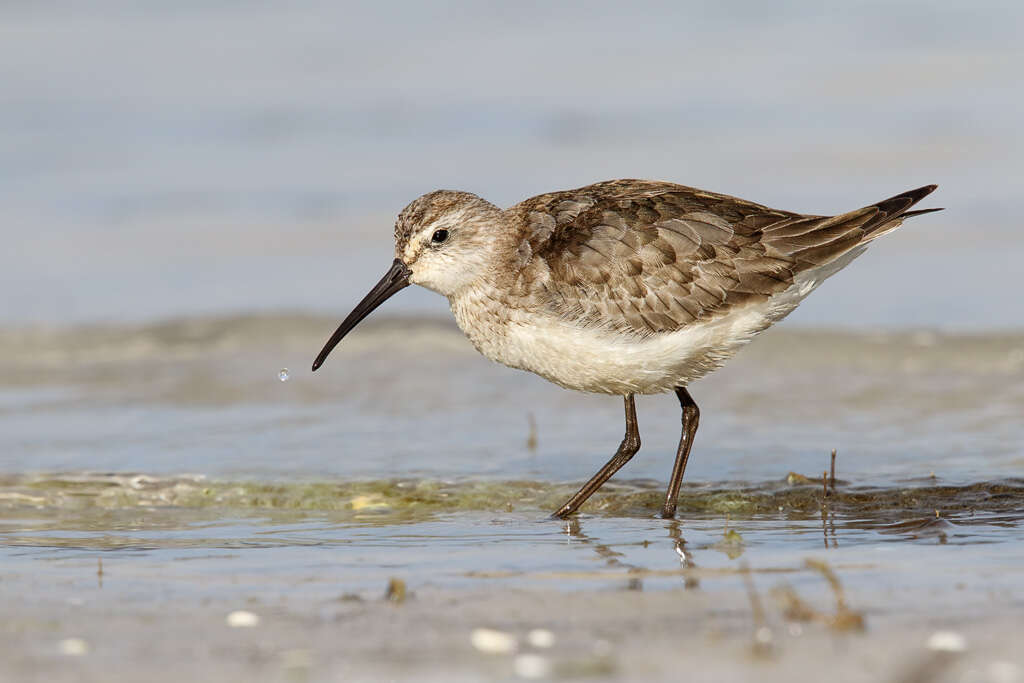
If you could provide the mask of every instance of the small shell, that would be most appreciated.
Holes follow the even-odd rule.
[[[926,646],[929,650],[940,652],[960,653],[965,651],[967,647],[965,638],[959,633],[952,631],[938,631],[929,636]]]
[[[516,639],[513,635],[506,632],[485,628],[475,628],[471,634],[471,643],[479,651],[490,654],[511,654],[517,650],[517,643]]]
[[[84,639],[78,638],[68,638],[61,640],[58,644],[58,649],[62,655],[71,656],[82,656],[88,654],[90,648],[88,643]]]
[[[257,626],[260,622],[260,617],[252,612],[242,610],[238,610],[228,614],[226,618],[226,622],[229,627],[236,628],[245,628]]]

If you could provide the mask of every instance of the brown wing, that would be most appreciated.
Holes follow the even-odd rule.
[[[797,274],[826,264],[898,224],[900,215],[935,188],[929,186],[835,217],[807,216],[773,209],[736,198],[667,183],[621,180],[535,197],[510,209],[527,227],[519,250],[525,266],[522,283],[555,314],[589,325],[642,335],[674,331],[693,322],[716,319],[739,305],[767,299],[792,285]]]

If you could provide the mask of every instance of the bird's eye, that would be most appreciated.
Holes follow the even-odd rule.
[[[432,236],[432,243],[437,244],[443,243],[448,240],[449,236],[449,230],[441,229],[434,232]]]

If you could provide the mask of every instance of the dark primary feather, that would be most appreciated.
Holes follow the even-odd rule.
[[[510,209],[526,226],[519,249],[524,268],[520,285],[558,315],[581,323],[642,335],[675,331],[690,323],[715,319],[737,306],[763,300],[787,289],[801,272],[824,266],[851,250],[897,226],[902,218],[920,213],[906,211],[935,188],[934,184],[834,217],[810,216],[777,210],[736,198],[669,183],[634,180],[617,180],[531,198]]]

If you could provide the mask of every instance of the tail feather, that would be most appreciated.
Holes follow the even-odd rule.
[[[944,210],[944,208],[934,208],[918,210],[904,212],[900,217],[902,219],[940,211]]]
[[[898,227],[905,218],[935,211],[940,209],[908,211],[911,207],[936,189],[937,185],[928,185],[843,214],[829,217],[797,217],[766,228],[765,233],[765,243],[793,259],[801,269],[811,269],[826,265],[846,254],[861,247]]]
[[[937,189],[937,185],[932,184],[908,191],[866,207],[877,209],[878,213],[869,221],[862,226],[864,233],[863,241],[869,241],[889,232],[899,226],[904,218],[940,210],[942,209],[929,209],[913,211],[907,210]]]

